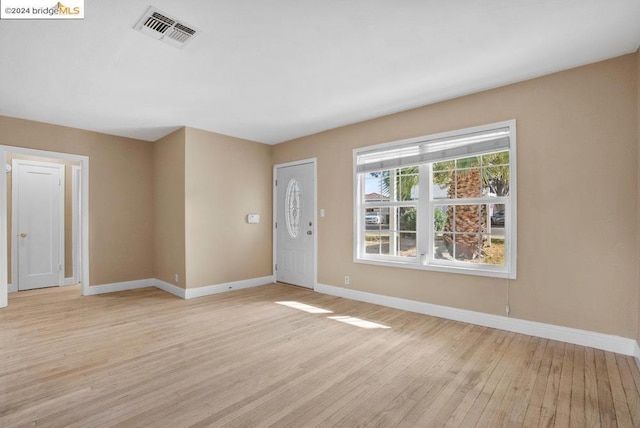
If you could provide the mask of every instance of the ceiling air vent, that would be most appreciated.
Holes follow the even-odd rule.
[[[181,48],[197,35],[200,32],[192,26],[187,24],[183,21],[170,17],[165,13],[156,8],[151,6],[135,24],[134,29],[142,33],[159,40],[174,47]]]

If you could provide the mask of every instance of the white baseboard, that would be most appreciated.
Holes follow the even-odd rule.
[[[88,295],[95,295],[114,292],[130,290],[155,286],[155,279],[144,279],[142,280],[138,280],[115,283],[92,286],[89,287]]]
[[[89,291],[88,295],[94,295],[135,289],[149,287],[155,287],[174,295],[184,299],[190,299],[235,290],[269,284],[274,282],[274,276],[267,276],[265,277],[255,278],[189,289],[184,289],[158,279],[153,278],[141,280],[123,282],[93,286],[89,287]]]
[[[186,296],[185,289],[182,288],[158,279],[154,279],[154,286],[164,291],[179,297],[185,300]]]
[[[18,292],[17,286],[12,284],[8,284],[8,293]]]
[[[264,276],[266,277],[255,278],[219,284],[194,288],[186,289],[186,299],[200,297],[235,290],[259,286],[272,283],[274,282],[274,276]]]
[[[322,284],[317,284],[313,289],[321,293],[423,314],[519,333],[585,346],[635,357],[640,368],[640,349],[636,340],[622,337],[566,327],[495,315],[461,309],[365,292]]]
[[[80,282],[74,277],[67,277],[69,278],[65,278],[62,285],[65,286],[69,286],[78,284]]]
[[[637,340],[636,342],[635,340],[634,353],[633,355],[636,363],[637,366],[640,371],[640,345]]]

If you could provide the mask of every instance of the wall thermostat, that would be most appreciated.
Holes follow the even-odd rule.
[[[250,224],[258,224],[260,221],[260,215],[258,214],[248,214],[247,217],[247,222]]]

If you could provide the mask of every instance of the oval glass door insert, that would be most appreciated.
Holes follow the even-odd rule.
[[[302,200],[301,189],[298,182],[294,177],[289,182],[287,188],[285,202],[285,219],[288,232],[291,238],[296,238],[300,232],[302,212]]]

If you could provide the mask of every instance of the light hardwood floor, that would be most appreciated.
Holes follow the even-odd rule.
[[[640,426],[640,374],[632,358],[589,348],[430,317],[319,294],[287,285],[270,285],[185,301],[152,288],[84,298],[76,286],[10,294],[9,307],[0,311],[0,426],[154,427],[255,426],[389,426],[477,426],[488,427],[513,426]],[[311,313],[274,302],[296,302],[332,311],[328,313]],[[376,323],[390,328],[364,328],[357,319]]]

